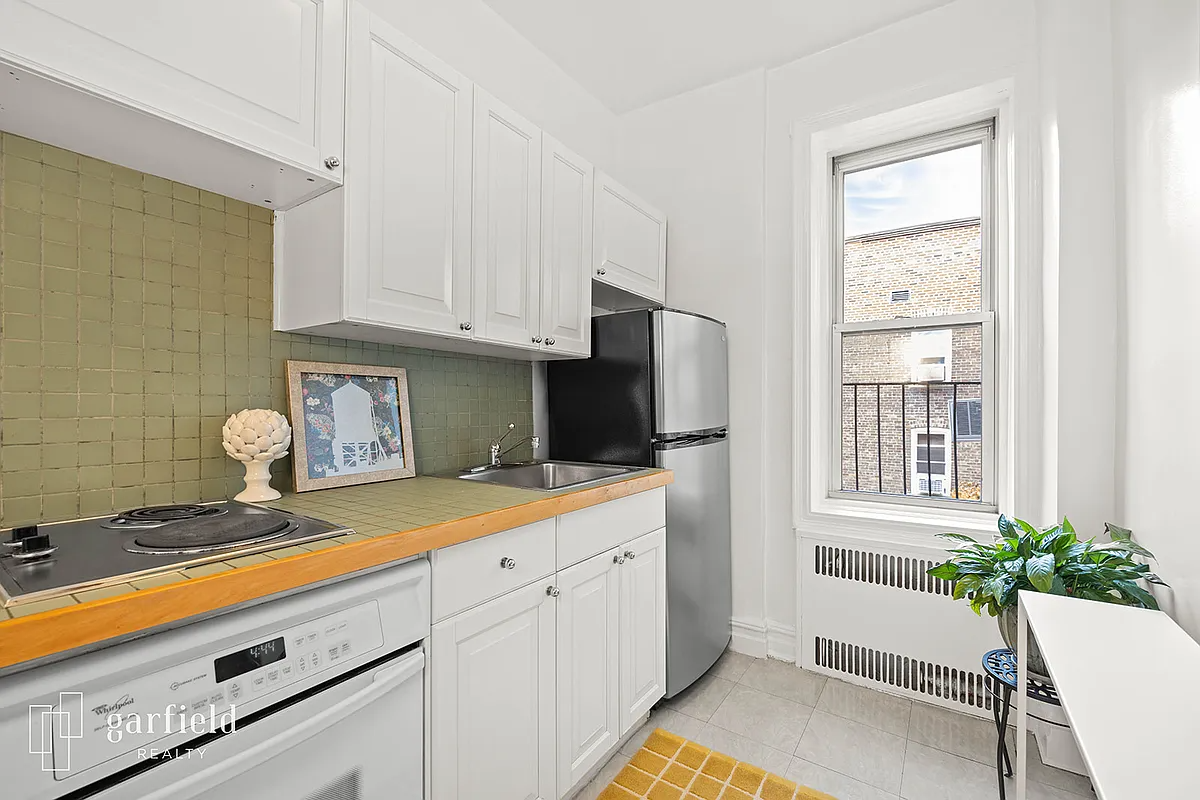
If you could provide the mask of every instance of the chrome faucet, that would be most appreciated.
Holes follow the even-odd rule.
[[[492,440],[489,447],[489,467],[500,467],[502,456],[529,441],[535,451],[540,447],[540,437],[535,435],[525,437],[514,443],[506,449],[502,450],[501,446],[503,442],[512,432],[515,428],[515,423],[510,422],[506,431],[503,435]]]

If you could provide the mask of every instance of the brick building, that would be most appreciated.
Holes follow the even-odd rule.
[[[978,326],[925,331],[847,333],[842,340],[842,489],[893,494],[922,494],[976,500],[980,498],[983,461],[982,434],[982,333]],[[854,322],[976,312],[981,308],[980,219],[971,218],[849,237],[844,244],[844,320]]]

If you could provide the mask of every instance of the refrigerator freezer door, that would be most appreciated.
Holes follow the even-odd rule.
[[[657,466],[674,470],[675,482],[667,486],[667,697],[672,697],[688,687],[714,664],[728,645],[731,635],[732,597],[729,478],[729,443],[727,438],[709,438],[700,443],[656,451]]]
[[[724,325],[704,317],[667,310],[653,311],[653,328],[655,372],[655,435],[659,437],[675,433],[721,429],[728,425],[728,382],[726,329]]]
[[[588,359],[551,362],[547,369],[550,452],[551,459],[643,466],[654,465],[651,443],[653,428],[651,340],[651,314],[647,311],[600,316],[593,319],[592,339],[593,355]]]

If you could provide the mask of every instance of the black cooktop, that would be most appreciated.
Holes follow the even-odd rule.
[[[23,527],[0,531],[0,588],[8,602],[48,598],[137,579],[198,564],[348,533],[349,529],[280,510],[232,501],[154,506],[96,518]]]

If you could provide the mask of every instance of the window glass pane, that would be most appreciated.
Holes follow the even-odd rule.
[[[982,325],[973,325],[924,331],[892,331],[849,333],[842,336],[840,489],[844,490],[897,495],[931,495],[973,501],[981,500],[983,476],[982,407]]]
[[[982,145],[973,145],[843,175],[843,322],[919,317],[982,311],[981,270]]]

